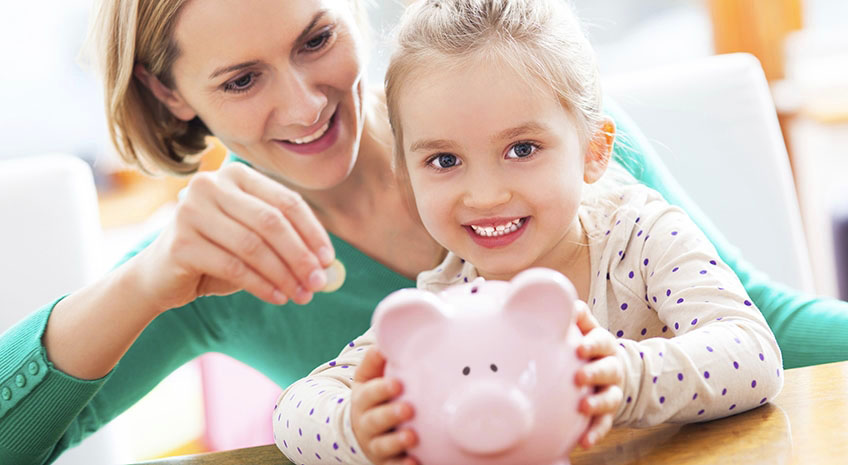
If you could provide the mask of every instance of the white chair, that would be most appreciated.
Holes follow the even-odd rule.
[[[3,225],[0,231],[0,334],[31,312],[55,298],[78,289],[89,283],[103,272],[99,258],[102,239],[97,200],[92,174],[87,164],[74,156],[57,154],[12,159],[0,161],[0,216]],[[116,463],[111,435],[107,428],[86,439],[80,446],[69,451],[54,463],[61,465],[106,465]]]
[[[628,114],[645,134],[677,181],[734,246],[741,250],[743,257],[777,281],[803,291],[814,291],[812,273],[788,157],[769,89],[759,62],[749,54],[729,54],[608,77],[604,81],[604,89]]]

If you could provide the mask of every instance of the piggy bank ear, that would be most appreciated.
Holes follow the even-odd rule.
[[[510,290],[502,310],[515,322],[516,329],[529,332],[533,337],[562,339],[568,334],[568,330],[574,319],[574,303],[577,298],[576,292],[571,282],[562,274],[553,270],[542,268],[533,268],[520,273],[510,281]]]
[[[440,328],[446,317],[440,309],[443,305],[441,300],[435,295],[429,292],[415,289],[401,289],[391,294],[381,301],[373,314],[372,323],[378,346],[387,358],[404,358],[405,348],[410,346],[418,338],[430,338]]]

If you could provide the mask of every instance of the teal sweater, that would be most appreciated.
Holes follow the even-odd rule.
[[[281,386],[286,386],[321,363],[335,356],[343,345],[366,330],[377,301],[398,288],[415,286],[413,282],[391,271],[338,238],[331,236],[338,257],[346,266],[348,275],[344,286],[334,294],[320,294],[307,306],[273,306],[243,292],[224,297],[205,297],[159,316],[142,334],[111,373],[99,380],[79,380],[54,369],[40,340],[55,301],[43,306],[0,337],[0,464],[41,464],[50,462],[136,402],[175,369],[205,352],[223,352],[261,371]],[[786,368],[848,359],[848,303],[807,297],[772,282],[745,262],[687,197],[664,168],[654,152],[623,113],[612,105],[608,110],[616,119],[622,143],[617,144],[616,156],[639,180],[663,193],[671,203],[681,205],[712,240],[724,260],[735,270],[778,338]],[[151,238],[127,256],[132,256],[148,244]]]

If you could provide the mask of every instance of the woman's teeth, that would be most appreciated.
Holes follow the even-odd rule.
[[[294,144],[305,144],[317,140],[325,134],[329,128],[330,124],[330,119],[325,124],[314,133],[303,138],[297,139],[293,139],[287,141]]]
[[[470,225],[471,229],[478,235],[486,237],[495,237],[509,234],[518,230],[523,226],[525,220],[524,218],[520,218],[511,221],[505,224],[492,226],[482,226]]]

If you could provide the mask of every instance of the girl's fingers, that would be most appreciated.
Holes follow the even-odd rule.
[[[375,347],[371,347],[367,352],[356,371],[354,375],[354,382],[360,383],[383,376],[386,362],[385,358],[382,355]]]
[[[600,326],[592,314],[586,302],[579,299],[575,301],[575,307],[577,315],[576,323],[582,334],[585,335],[595,328]]]
[[[232,286],[243,289],[259,298],[271,303],[279,305],[286,303],[287,297],[268,280],[254,270],[240,259],[202,237],[198,237],[195,241],[188,241],[178,253],[186,255],[185,260],[190,260],[193,266],[202,271],[212,278],[202,280],[197,291],[199,295],[207,295],[222,292],[232,292]]]
[[[615,414],[622,402],[623,394],[622,390],[618,386],[612,385],[601,390],[597,393],[588,396],[581,400],[579,410],[583,413],[590,415]]]
[[[409,448],[414,447],[417,442],[417,438],[414,432],[408,429],[401,430],[378,436],[371,440],[369,447],[371,452],[374,457],[391,464],[394,459],[398,461],[394,463],[410,463],[404,461],[409,457],[396,457],[406,452]]]
[[[259,198],[278,209],[289,221],[309,249],[314,253],[322,268],[329,266],[335,257],[331,241],[325,229],[318,220],[314,213],[298,193],[286,188],[278,182],[256,171],[246,167],[234,171],[233,176],[238,186],[246,192]]]
[[[586,364],[577,371],[576,378],[576,383],[581,386],[602,385],[620,385],[623,379],[623,368],[621,362],[614,356],[608,356]]]
[[[586,431],[581,437],[579,442],[583,448],[588,449],[594,445],[609,432],[612,426],[613,420],[612,414],[607,414],[598,416],[592,417],[590,424]]]
[[[587,360],[613,355],[616,353],[615,338],[609,332],[602,328],[596,327],[588,332],[584,337],[578,347],[578,356]]]
[[[374,408],[379,405],[386,403],[401,393],[402,389],[401,384],[398,380],[382,377],[367,381],[362,384],[357,386],[356,391],[352,393],[354,405],[360,410],[364,412]]]
[[[363,432],[365,437],[373,437],[387,432],[412,418],[413,414],[412,407],[408,403],[402,402],[392,402],[368,409],[358,418],[359,425],[359,429]]]

